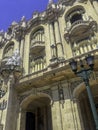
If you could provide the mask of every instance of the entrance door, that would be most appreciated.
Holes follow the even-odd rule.
[[[23,122],[21,126],[22,126],[22,129],[20,130],[24,130],[24,126],[25,128],[25,130],[52,130],[52,123],[51,110],[51,106],[49,105],[51,100],[50,99],[48,95],[47,97],[46,93],[44,96],[43,92],[41,96],[41,92],[39,95],[34,95],[30,96],[30,100],[29,98],[27,99],[26,97],[26,99],[23,103],[24,108],[25,112],[26,110],[25,117],[24,119],[21,118]],[[26,105],[25,103],[26,100]]]
[[[35,114],[31,112],[27,112],[26,115],[26,130],[35,130]]]
[[[26,125],[25,130],[52,130],[51,114],[51,110],[50,107],[39,107],[34,110],[31,111],[33,112],[27,112],[26,115]]]

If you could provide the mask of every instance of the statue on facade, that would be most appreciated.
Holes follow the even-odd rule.
[[[26,26],[26,20],[25,16],[22,16],[21,21],[21,27],[25,28]]]
[[[7,65],[20,66],[21,64],[21,58],[19,52],[19,51],[20,50],[16,49],[13,55],[11,56],[13,57],[8,58],[8,60],[6,64]]]

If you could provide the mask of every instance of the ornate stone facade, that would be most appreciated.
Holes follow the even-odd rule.
[[[49,0],[47,8],[44,12],[34,12],[31,19],[27,21],[24,15],[21,19],[19,23],[14,21],[8,29],[7,33],[2,31],[0,33],[0,86],[0,130],[95,130],[95,126],[94,121],[88,99],[87,93],[85,89],[85,86],[82,80],[74,75],[69,65],[69,61],[73,58],[78,61],[81,59],[85,61],[85,57],[89,54],[94,55],[95,59],[95,63],[94,72],[90,78],[90,84],[94,98],[96,109],[98,109],[98,86],[97,88],[98,80],[98,39],[98,0],[60,0],[56,3],[53,2],[53,0]]]

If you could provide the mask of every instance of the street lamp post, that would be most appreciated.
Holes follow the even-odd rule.
[[[96,128],[96,130],[98,130],[98,117],[95,105],[91,90],[89,84],[89,79],[91,74],[93,70],[94,64],[94,56],[89,55],[89,57],[88,55],[85,59],[87,63],[87,65],[90,67],[87,69],[85,68],[83,63],[81,59],[80,61],[80,65],[81,69],[80,71],[76,70],[78,69],[77,62],[78,61],[73,60],[69,63],[73,72],[77,75],[77,76],[82,78],[85,84],[88,96],[91,107],[92,113],[93,113],[93,117],[95,122]]]

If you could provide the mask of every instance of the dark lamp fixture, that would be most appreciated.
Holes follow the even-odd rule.
[[[76,73],[77,71],[77,61],[73,60],[68,64],[70,64],[72,71]]]
[[[80,78],[84,81],[86,88],[88,96],[88,97],[90,104],[92,112],[96,127],[96,130],[98,130],[98,115],[96,114],[98,114],[96,110],[96,108],[92,94],[91,88],[90,88],[89,84],[89,80],[90,76],[93,72],[94,62],[94,56],[88,55],[85,59],[87,63],[87,64],[89,67],[90,68],[85,68],[84,63],[83,65],[83,60],[80,60],[80,68],[81,66],[80,70],[77,70],[77,62],[75,61],[74,60],[69,63],[71,67],[71,68],[78,77],[82,77]]]
[[[92,70],[94,66],[94,56],[88,55],[85,59],[87,63],[90,67]]]

